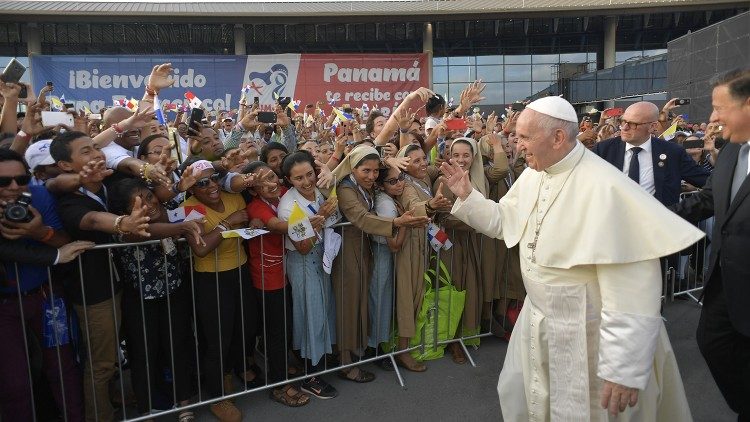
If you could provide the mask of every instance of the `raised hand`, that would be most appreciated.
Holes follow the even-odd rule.
[[[173,158],[171,153],[172,151],[172,141],[163,148],[159,157],[158,165],[162,167],[166,175],[173,173],[177,167],[177,162],[176,158]]]
[[[321,206],[317,213],[319,215],[326,219],[332,215],[337,211],[337,197],[329,197]]]
[[[393,168],[397,168],[402,171],[406,171],[410,162],[410,157],[389,157],[385,159],[385,164],[389,167]]]
[[[460,97],[460,102],[463,111],[466,111],[469,107],[482,101],[486,98],[481,96],[481,95],[486,85],[480,80],[476,80],[461,92]]]
[[[187,239],[192,239],[192,241],[201,246],[205,246],[205,243],[202,237],[203,225],[206,222],[202,219],[195,219],[197,220],[185,221],[179,223],[181,232],[183,237]]]
[[[155,116],[155,111],[149,108],[143,108],[139,105],[136,110],[131,116],[119,123],[120,128],[121,128],[125,131],[140,129],[144,127],[153,121]]]
[[[132,212],[121,220],[121,229],[126,233],[132,234],[144,237],[150,237],[150,233],[148,231],[148,224],[150,219],[147,215],[147,207],[143,205],[142,200],[138,195],[134,200]]]
[[[494,111],[488,116],[486,123],[487,134],[488,133],[493,133],[497,123],[498,119],[498,117]]]
[[[440,182],[433,198],[429,202],[430,207],[435,210],[441,210],[450,209],[453,205],[451,201],[445,197],[443,193],[442,194],[443,188],[443,182]]]
[[[464,170],[457,164],[452,159],[441,164],[440,168],[443,175],[443,181],[454,194],[460,199],[465,200],[473,190],[470,180],[468,171]]]
[[[194,164],[190,164],[182,173],[180,179],[178,182],[178,189],[182,192],[186,191],[195,184],[201,174],[194,171]]]
[[[410,127],[415,115],[410,107],[408,110],[404,109],[399,109],[395,117],[398,123],[401,130],[406,130]]]
[[[409,101],[419,98],[423,102],[425,102],[431,98],[435,96],[435,93],[431,90],[425,87],[421,87],[416,90],[410,93],[407,97]]]
[[[17,99],[20,93],[21,85],[13,83],[0,82],[0,94],[3,98],[8,99],[14,98]]]
[[[320,171],[317,177],[317,181],[316,186],[320,188],[329,188],[335,182],[335,178],[333,174],[330,170],[327,165],[316,160],[315,164],[320,170]]]
[[[409,210],[400,216],[395,218],[392,223],[397,227],[402,227],[419,228],[426,227],[429,222],[430,222],[430,218],[425,216],[418,217],[414,215],[414,210]]]
[[[40,114],[43,105],[39,103],[29,104],[27,108],[26,115],[22,123],[21,130],[33,137],[41,133],[51,129],[55,126],[42,126]]]
[[[255,186],[264,187],[274,188],[279,185],[274,178],[275,174],[273,171],[267,168],[261,168],[256,175],[254,184]]]
[[[79,174],[81,184],[102,182],[109,175],[113,174],[113,169],[106,169],[106,162],[103,160],[92,160],[85,164]]]
[[[171,63],[165,63],[163,64],[154,66],[147,82],[147,87],[149,88],[158,94],[161,89],[169,87],[175,83],[175,79],[171,78],[173,70]]]
[[[224,169],[228,170],[233,168],[237,165],[243,162],[243,158],[239,149],[234,149],[221,158],[221,164]]]

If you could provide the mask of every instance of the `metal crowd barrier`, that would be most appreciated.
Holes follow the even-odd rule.
[[[712,216],[711,218],[698,222],[698,228],[704,231],[707,235],[699,241],[682,251],[665,258],[666,263],[664,276],[663,299],[671,301],[678,299],[691,300],[702,306],[702,291],[706,282],[711,244],[710,238],[714,220]],[[680,196],[680,201],[696,194],[701,191],[683,192]]]
[[[285,378],[276,382],[269,382],[267,376],[269,372],[268,347],[269,327],[265,318],[266,298],[262,294],[254,309],[246,309],[244,289],[256,289],[247,277],[247,264],[240,265],[236,270],[240,297],[240,321],[239,334],[234,334],[232,340],[239,341],[240,348],[230,342],[230,353],[222,349],[227,339],[222,338],[221,319],[221,302],[217,306],[217,314],[220,351],[220,356],[228,356],[228,359],[220,359],[220,373],[226,375],[240,369],[245,376],[250,366],[249,357],[256,366],[262,368],[262,373],[255,373],[256,380],[265,379],[261,384],[250,387],[242,379],[239,389],[233,374],[234,391],[226,391],[227,385],[222,381],[222,395],[213,398],[204,385],[206,374],[204,363],[206,339],[200,321],[200,301],[215,299],[196,294],[196,280],[193,255],[184,241],[178,242],[178,253],[183,253],[184,259],[179,262],[187,271],[183,272],[181,289],[189,289],[190,299],[187,315],[173,315],[172,309],[177,299],[176,293],[166,294],[166,302],[168,325],[168,356],[158,356],[157,361],[150,361],[148,350],[160,344],[149,344],[145,317],[148,300],[143,297],[143,272],[150,269],[141,268],[141,259],[136,262],[141,292],[136,292],[140,302],[118,309],[115,303],[111,306],[114,334],[116,355],[116,366],[110,384],[116,384],[121,407],[115,414],[116,420],[141,421],[197,408],[221,401],[279,387],[286,384],[383,359],[391,360],[399,386],[405,387],[405,382],[395,358],[400,353],[406,353],[417,350],[423,353],[451,343],[459,344],[471,366],[477,366],[466,344],[471,342],[476,348],[479,339],[492,335],[491,325],[470,333],[463,332],[460,322],[455,337],[448,339],[438,339],[438,323],[434,324],[432,336],[422,335],[421,343],[399,351],[397,345],[396,318],[397,298],[395,277],[396,271],[396,260],[392,259],[391,308],[389,338],[395,339],[384,351],[378,345],[373,356],[352,356],[352,362],[343,364],[332,359],[332,353],[325,353],[320,360],[321,367],[311,373],[299,357],[290,353],[294,348],[289,336],[295,327],[287,318],[291,288],[289,276],[289,259],[286,250],[282,259],[286,282],[284,286],[284,321],[283,325],[286,354],[285,359]],[[139,331],[143,337],[147,383],[148,409],[154,409],[156,395],[167,396],[167,403],[171,398],[171,407],[154,413],[142,414],[132,407],[130,384],[128,380],[131,370],[126,369],[121,346],[129,353],[128,360],[133,361],[133,350],[128,350],[128,343],[133,343],[135,338],[127,338],[124,331]],[[60,345],[60,341],[56,342],[57,365],[60,379],[64,379],[62,352],[68,347],[73,347],[78,357],[80,370],[88,367],[87,376],[92,388],[83,392],[83,402],[93,403],[95,414],[97,410],[96,390],[92,387],[98,383],[94,376],[101,368],[95,368],[90,358],[92,354],[90,326],[88,307],[92,306],[83,294],[83,308],[87,309],[78,321],[81,339],[71,338],[70,344]],[[112,298],[121,298],[128,289],[135,290],[129,281],[123,280],[113,257],[125,247],[136,248],[136,254],[140,256],[149,252],[141,250],[152,245],[159,245],[159,240],[144,242],[97,245],[94,250],[107,250],[109,274],[102,274],[101,283],[108,283]],[[175,381],[176,371],[174,334],[177,324],[188,325],[190,352],[183,354],[189,358],[187,379]],[[35,343],[28,338],[29,328],[23,315],[22,297],[19,290],[18,298],[27,360],[31,403],[33,410],[40,403],[35,403],[35,383],[39,380],[32,362],[40,350],[33,350]],[[495,316],[495,307],[499,305],[506,309],[508,302],[504,293],[508,287],[508,261],[511,254],[506,254],[504,262],[499,263],[505,272],[505,285],[497,288],[501,297],[493,297],[480,302],[482,317],[489,312],[490,320]],[[342,280],[355,281],[357,290],[369,287],[371,274],[353,274],[347,270],[345,261],[339,268]],[[479,268],[475,269],[478,277],[482,275],[481,263],[483,243],[494,240],[472,233],[476,240],[476,245],[454,243],[453,248],[474,247]],[[435,292],[435,302],[421,304],[429,307],[429,318],[451,318],[450,312],[446,315],[441,314],[439,307],[441,280],[436,276]],[[67,406],[75,404],[67,400],[70,388],[80,389],[80,381],[71,387],[65,382],[60,383],[60,393],[64,399],[60,410],[63,420],[68,421],[71,413]],[[440,275],[439,261],[431,258],[440,258],[442,251],[434,252],[426,239],[426,250],[423,257],[426,269],[432,268]],[[177,382],[185,382],[192,386],[194,394],[188,405],[178,406]],[[123,322],[131,312],[139,312],[142,325],[140,330],[124,326]],[[317,276],[306,271],[301,271],[303,288],[312,288]],[[51,273],[48,268],[47,286],[52,298],[61,291],[60,286],[53,285]],[[248,313],[254,313],[258,322],[256,330],[245,325]],[[370,240],[370,236],[362,234],[359,240],[360,251]],[[354,247],[342,236],[340,255],[348,248]],[[248,249],[241,238],[237,238],[237,256],[239,261],[239,248]],[[83,261],[80,257],[70,265],[76,265],[83,275]],[[242,361],[241,369],[232,360],[235,353],[239,353]],[[215,300],[219,301],[219,273],[216,273],[216,293]],[[264,246],[265,236],[261,236],[261,255],[265,266]],[[355,354],[363,354],[367,348],[367,344],[360,344]],[[67,302],[68,316],[76,316],[72,304]],[[309,348],[313,340],[308,336],[300,341]],[[453,260],[444,263],[453,275]],[[335,322],[345,328],[350,321],[342,320]],[[86,291],[82,274],[79,281],[81,290]],[[215,264],[220,261],[217,250],[213,251]],[[455,231],[449,230],[450,240],[457,239]],[[312,311],[305,303],[303,310],[306,316]],[[338,230],[343,230],[349,223],[335,225]],[[121,292],[116,296],[117,282],[121,285]],[[327,281],[332,290],[332,276],[328,276]],[[473,286],[482,289],[481,279]],[[234,363],[233,371],[223,365]],[[344,302],[344,289],[338,302]],[[336,341],[330,351],[336,353]],[[290,375],[290,367],[299,371]],[[169,288],[169,281],[165,279],[165,289]],[[357,327],[367,333],[368,327]],[[311,254],[303,259],[315,259]],[[167,253],[161,249],[166,262]],[[106,397],[107,404],[114,397]],[[463,241],[468,242],[470,238],[465,236]],[[324,323],[328,324],[329,318],[324,318]],[[384,372],[378,371],[377,375],[382,376]],[[35,412],[32,419],[38,420]],[[502,312],[504,326],[505,312]],[[79,414],[85,411],[77,408]],[[265,278],[260,282],[265,286]],[[429,336],[432,341],[424,341]],[[301,272],[296,268],[295,274]],[[331,328],[326,325],[323,330]]]

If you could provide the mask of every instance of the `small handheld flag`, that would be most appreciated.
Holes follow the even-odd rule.
[[[166,125],[167,121],[163,111],[161,103],[158,97],[158,95],[155,95],[154,100],[154,106],[155,116],[161,125]]]
[[[316,236],[316,234],[308,217],[296,201],[295,200],[288,222],[288,234],[291,240],[298,242]]]
[[[192,108],[198,108],[201,106],[202,102],[199,98],[194,95],[191,91],[187,91],[185,94],[185,98],[189,101],[189,106]]]

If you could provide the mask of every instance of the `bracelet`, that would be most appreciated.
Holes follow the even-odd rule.
[[[123,221],[126,216],[127,215],[121,215],[116,218],[114,224],[114,228],[115,232],[119,235],[127,234],[129,233],[128,231],[124,231],[121,226]]]
[[[341,160],[342,159],[334,155],[333,155],[330,157],[336,161],[336,162],[340,162]]]
[[[149,176],[150,171],[152,167],[149,163],[143,163],[139,171],[140,177],[147,182],[151,182],[151,180]]]
[[[172,184],[171,191],[177,195],[181,194],[182,192],[179,188],[179,181]]]
[[[220,224],[225,227],[227,228],[227,230],[231,229],[232,225],[227,221],[225,219],[221,219],[223,220],[220,220]]]
[[[399,132],[402,134],[407,134],[409,133],[409,129],[407,128],[408,129],[399,128]]]
[[[145,91],[149,96],[155,96],[156,94],[156,92],[147,85],[146,84]]]
[[[50,240],[54,235],[55,234],[55,230],[51,227],[47,226],[47,231],[44,237],[39,240],[42,242],[46,242]]]
[[[118,134],[122,134],[124,131],[119,125],[118,123],[113,123],[111,127],[112,127],[114,131]]]
[[[229,229],[221,223],[217,224],[216,228],[218,228],[222,231],[228,231]]]
[[[17,132],[16,137],[21,139],[25,141],[27,141],[31,139],[31,135],[28,134],[22,130],[21,130]]]

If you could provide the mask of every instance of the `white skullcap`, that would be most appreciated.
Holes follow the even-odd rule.
[[[212,163],[206,160],[198,160],[192,164],[193,172],[193,174],[199,174],[204,171],[209,169],[214,170]]]
[[[527,105],[526,108],[534,110],[538,112],[561,120],[578,123],[578,117],[572,105],[566,100],[557,96],[550,96],[538,99]]]

